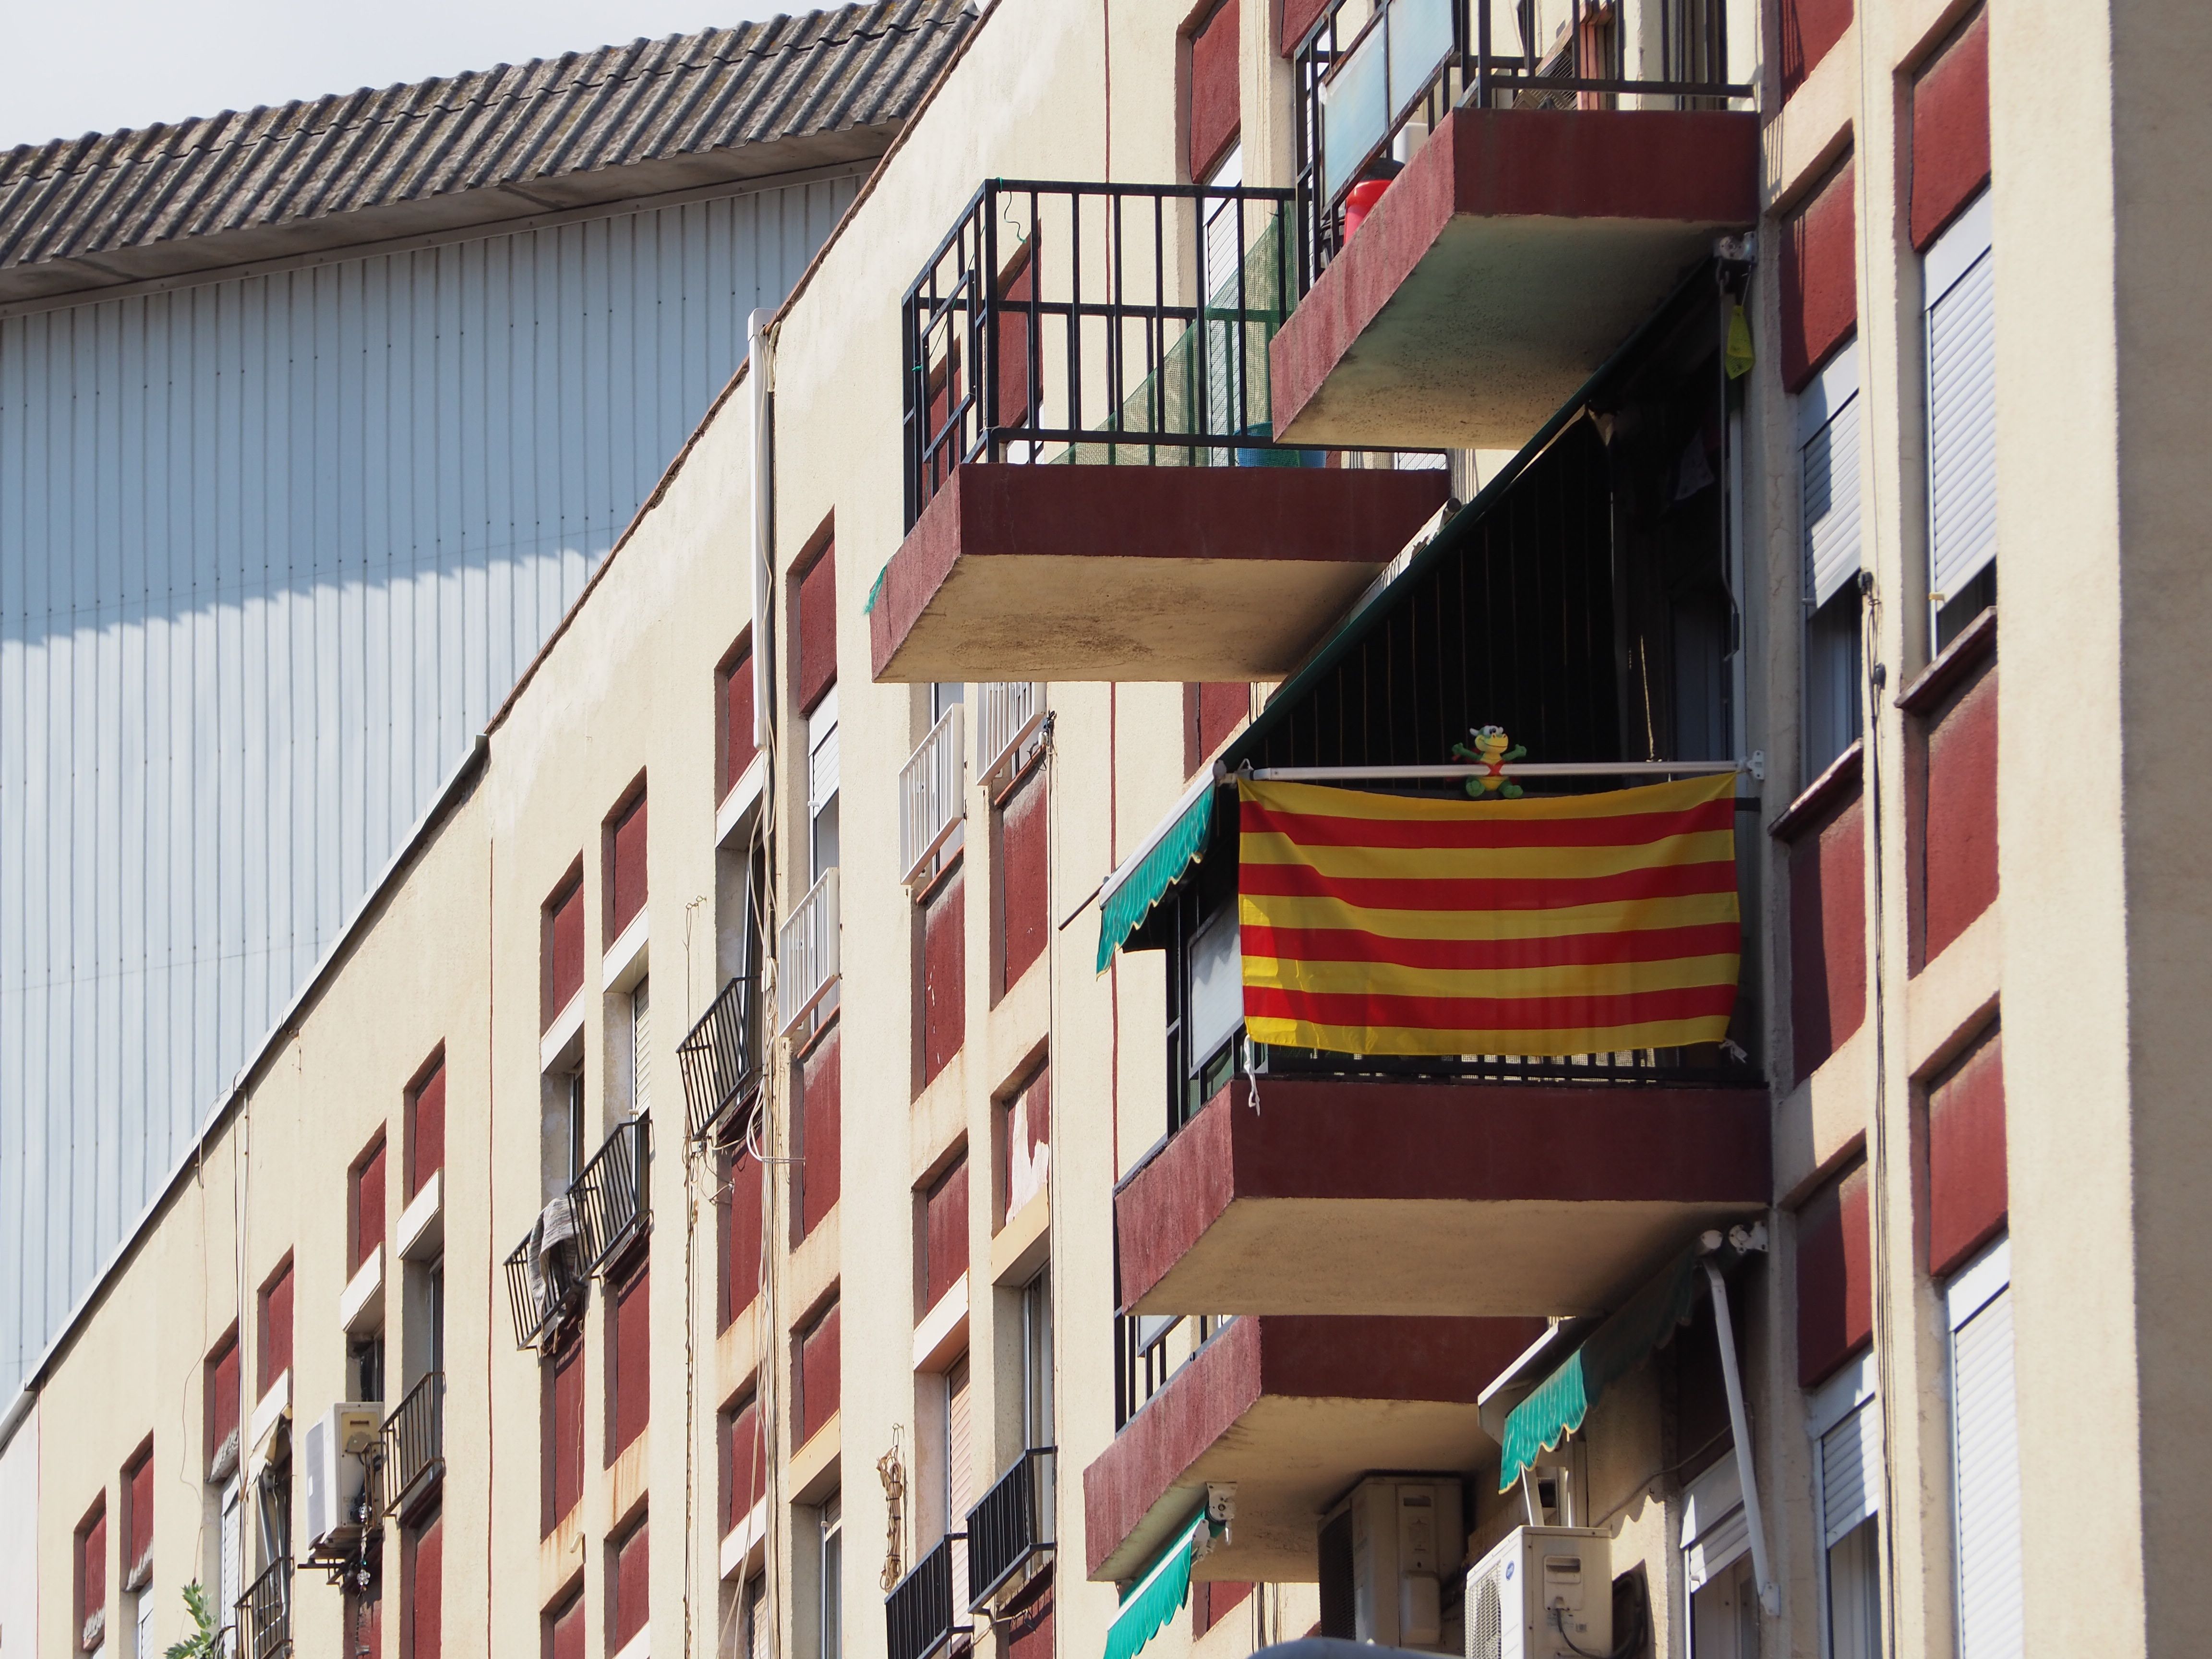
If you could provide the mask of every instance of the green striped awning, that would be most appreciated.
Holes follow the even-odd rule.
[[[1101,923],[1096,971],[1104,973],[1113,956],[1143,924],[1168,890],[1203,854],[1207,844],[1213,809],[1213,781],[1209,771],[1185,793],[1163,823],[1139,848],[1109,877],[1100,895]]]
[[[1133,1659],[1176,1613],[1187,1600],[1196,1539],[1209,1522],[1202,1508],[1180,1529],[1164,1551],[1121,1597],[1121,1608],[1109,1631],[1104,1659]]]
[[[1669,1338],[1677,1327],[1689,1319],[1704,1280],[1704,1253],[1694,1249],[1685,1252],[1603,1323],[1581,1346],[1509,1414],[1504,1429],[1498,1491],[1509,1491],[1536,1459],[1578,1430],[1607,1388]]]

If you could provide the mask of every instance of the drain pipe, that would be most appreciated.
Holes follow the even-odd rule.
[[[1778,1587],[1770,1574],[1761,1509],[1753,1465],[1753,1451],[1725,1281],[1714,1256],[1724,1241],[1716,1230],[1705,1234],[1701,1241],[1706,1253],[1703,1264],[1711,1285],[1722,1365],[1759,1604],[1769,1617],[1779,1616]],[[1763,1223],[1732,1229],[1726,1241],[1739,1251],[1766,1249],[1765,1227]]]
[[[749,313],[748,331],[752,425],[750,486],[751,512],[753,739],[756,749],[767,748],[771,709],[773,635],[770,607],[773,534],[772,365],[771,311],[758,307]]]

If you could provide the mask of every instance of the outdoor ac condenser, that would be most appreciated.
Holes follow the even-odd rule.
[[[1352,1640],[1389,1647],[1448,1651],[1441,1588],[1446,1576],[1455,1574],[1464,1555],[1462,1482],[1451,1476],[1373,1475],[1360,1481],[1332,1513],[1349,1522]]]
[[[1465,1659],[1577,1659],[1579,1655],[1609,1659],[1613,1645],[1609,1534],[1594,1528],[1525,1526],[1516,1528],[1468,1572],[1465,1591]]]
[[[355,1512],[367,1486],[369,1453],[380,1437],[383,1408],[373,1402],[342,1402],[331,1407],[324,1417],[308,1425],[303,1437],[307,1546],[311,1553],[327,1544],[352,1540],[361,1528]]]

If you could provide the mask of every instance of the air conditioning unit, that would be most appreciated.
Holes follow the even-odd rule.
[[[368,1486],[369,1455],[380,1436],[383,1407],[374,1402],[343,1402],[331,1406],[322,1418],[308,1425],[303,1437],[307,1531],[310,1553],[329,1544],[345,1542],[357,1536],[362,1522],[357,1513]]]
[[[1600,1528],[1525,1526],[1516,1528],[1468,1573],[1465,1588],[1465,1659],[1577,1659],[1577,1656],[1610,1656],[1613,1644],[1609,1534]]]
[[[1323,1522],[1325,1530],[1334,1522],[1349,1529],[1351,1634],[1353,1640],[1391,1647],[1448,1651],[1442,1595],[1443,1578],[1455,1571],[1463,1558],[1462,1492],[1460,1480],[1448,1476],[1378,1475],[1362,1480]]]

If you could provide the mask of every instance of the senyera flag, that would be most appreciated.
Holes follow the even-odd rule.
[[[1736,993],[1741,945],[1734,848],[1734,775],[1723,774],[1595,794],[1485,801],[1414,799],[1309,785],[1240,780],[1239,903],[1247,1034],[1265,1043],[1363,1054],[1557,1056],[1720,1042],[1726,1036]]]

